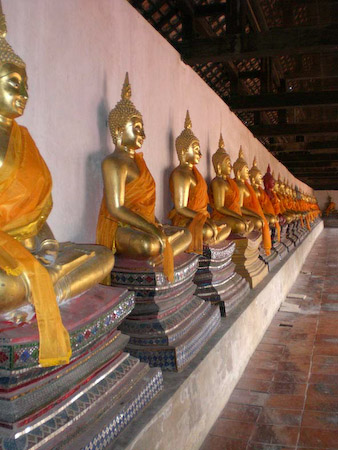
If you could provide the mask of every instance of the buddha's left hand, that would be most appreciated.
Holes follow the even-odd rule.
[[[48,266],[55,264],[56,259],[58,255],[59,247],[59,242],[53,239],[45,239],[45,240],[41,242],[40,246],[35,256],[39,260],[45,265]]]

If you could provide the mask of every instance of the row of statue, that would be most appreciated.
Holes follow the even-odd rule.
[[[48,226],[47,219],[52,207],[52,182],[50,173],[27,129],[17,124],[15,119],[23,114],[28,97],[25,63],[14,52],[6,40],[5,20],[2,15],[0,26],[0,285],[0,310],[3,320],[28,321],[35,312],[39,328],[40,344],[40,363],[45,366],[68,363],[71,352],[69,338],[62,322],[57,304],[80,294],[109,276],[114,264],[114,253],[148,261],[153,265],[163,264],[163,269],[169,280],[173,279],[175,256],[185,251],[202,253],[203,244],[216,244],[228,239],[230,232],[246,236],[254,230],[263,232],[264,252],[269,253],[271,245],[270,226],[278,228],[280,223],[306,218],[308,222],[319,212],[315,198],[298,192],[279,179],[275,182],[270,170],[263,177],[255,162],[250,171],[242,150],[232,166],[221,136],[218,148],[212,159],[216,175],[209,188],[196,167],[201,157],[199,140],[193,133],[189,112],[186,117],[184,129],[175,141],[179,164],[172,172],[169,183],[174,206],[169,215],[173,226],[159,224],[155,216],[155,183],[139,150],[142,146],[145,138],[142,116],[131,101],[131,89],[127,75],[123,86],[121,99],[109,115],[109,126],[115,149],[102,163],[104,192],[97,227],[97,245],[82,245],[58,242]],[[233,168],[234,179],[229,177]],[[264,179],[265,189],[261,186]]]

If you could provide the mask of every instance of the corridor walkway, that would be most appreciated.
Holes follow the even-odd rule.
[[[201,450],[309,450],[338,449],[338,229],[324,229],[314,246],[290,294],[304,294],[305,298],[288,298],[287,302],[299,307],[299,312],[278,312],[252,357],[242,377],[223,411],[202,446]]]

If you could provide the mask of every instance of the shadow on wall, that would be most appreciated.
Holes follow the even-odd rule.
[[[99,103],[97,109],[97,125],[99,133],[99,142],[100,140],[99,150],[93,152],[88,155],[86,165],[86,186],[85,201],[86,207],[82,221],[84,231],[90,231],[91,241],[95,243],[96,237],[96,229],[98,214],[102,199],[103,186],[101,168],[101,164],[103,160],[111,151],[110,147],[108,143],[110,136],[109,129],[107,125],[108,115],[110,110],[107,100],[107,87],[106,78],[104,79],[103,92],[104,94]]]
[[[205,150],[206,166],[206,173],[205,180],[208,185],[209,185],[212,178],[211,173],[211,163],[212,159],[211,155],[210,142],[209,135],[208,133],[207,140],[207,145]]]
[[[167,136],[168,148],[164,151],[168,151],[169,157],[170,165],[162,171],[164,185],[163,192],[163,203],[164,217],[161,218],[161,222],[166,223],[171,223],[167,216],[169,212],[173,207],[169,185],[169,180],[170,176],[176,165],[175,163],[176,159],[175,140],[172,125],[172,112],[170,111],[169,127]]]

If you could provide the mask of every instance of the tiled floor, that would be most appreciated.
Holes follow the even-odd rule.
[[[290,293],[307,295],[305,299],[287,299],[288,303],[299,305],[299,312],[278,312],[257,348],[235,390],[200,450],[309,450],[338,449],[338,229],[325,229],[316,242],[299,276]]]

